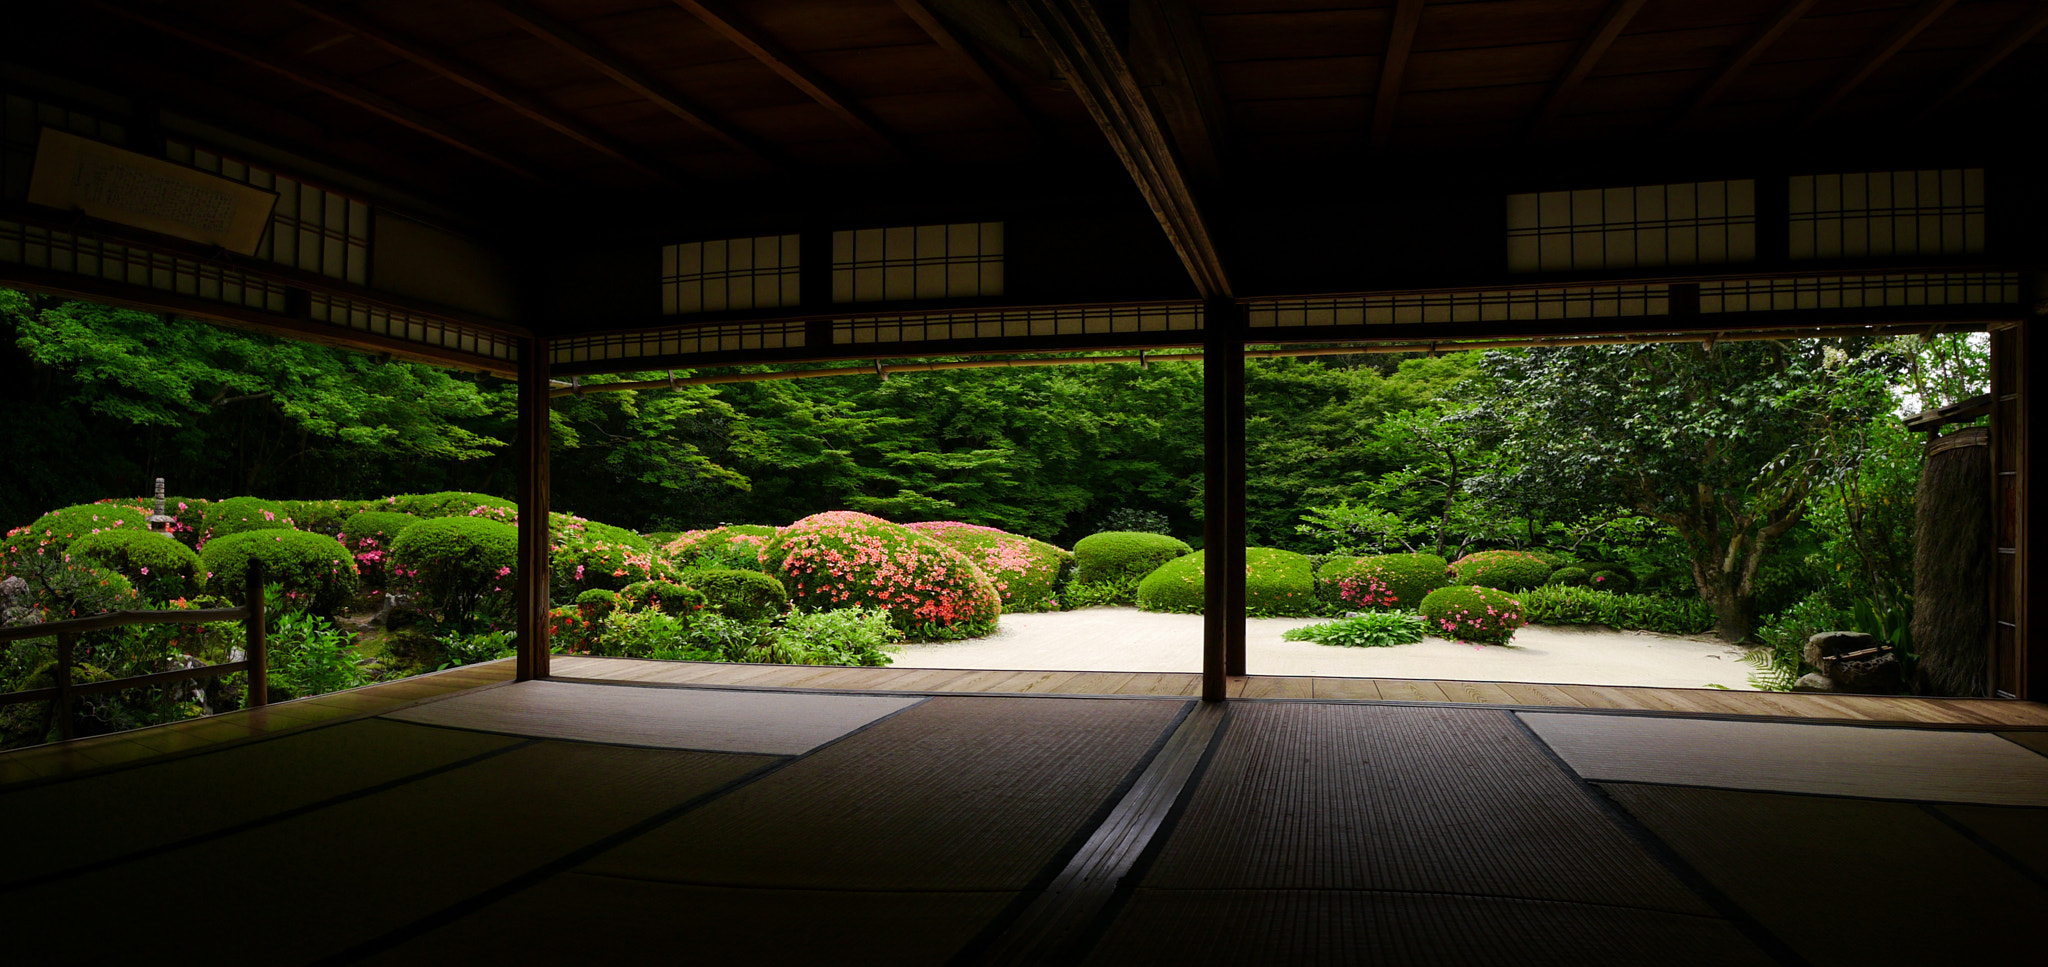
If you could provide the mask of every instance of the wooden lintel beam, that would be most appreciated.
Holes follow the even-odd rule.
[[[1880,41],[1871,47],[1855,65],[1803,115],[1798,124],[1802,128],[1810,126],[1836,106],[1955,4],[1957,0],[1925,0],[1908,11]]]
[[[1670,126],[1673,132],[1693,126],[1703,117],[1706,111],[1765,50],[1774,43],[1813,6],[1816,0],[1788,0],[1771,18],[1760,25],[1721,67],[1714,77],[1694,98],[1683,112]]]
[[[804,64],[798,57],[758,27],[745,21],[717,0],[670,0],[677,6],[729,41],[866,137],[880,144],[899,157],[906,158],[913,154],[910,148],[835,83]]]
[[[1999,42],[1989,48],[1951,82],[1930,104],[1914,117],[1913,122],[1923,121],[1946,106],[1995,67],[2028,43],[2048,25],[2048,0],[2043,0],[2031,13],[2003,33]]]
[[[416,41],[404,37],[352,9],[328,0],[289,0],[298,9],[341,28],[400,57],[491,100],[539,124],[657,179],[680,183],[682,179],[657,162],[640,157],[635,150],[528,96],[507,90],[499,80],[485,76],[476,68],[458,63]]]
[[[1221,181],[1224,149],[1222,99],[1216,85],[1198,17],[1186,0],[1136,0],[1131,7],[1131,56],[1145,71],[1140,84],[1154,94],[1153,103],[1173,136],[1191,174],[1205,185]]]
[[[291,61],[247,41],[166,11],[152,9],[146,12],[112,0],[86,0],[94,6],[139,25],[239,60],[354,106],[530,180],[544,183],[546,178],[522,162],[514,160],[498,150],[451,129],[446,121],[399,103],[352,82]]]
[[[1011,120],[1036,138],[1042,140],[1048,137],[1045,122],[1033,112],[1025,108],[1022,97],[991,63],[973,48],[966,45],[953,30],[935,16],[922,0],[895,0],[899,9],[951,56],[961,71],[969,76]]]
[[[1110,143],[1138,187],[1203,298],[1229,298],[1231,286],[1214,237],[1190,189],[1189,181],[1163,124],[1141,91],[1114,35],[1090,0],[1009,0],[1022,25],[1038,39]]]
[[[1531,138],[1539,136],[1560,113],[1572,95],[1643,6],[1646,0],[1613,0],[1591,33],[1577,46],[1563,73],[1552,83],[1527,130]]]
[[[779,151],[761,140],[728,124],[672,89],[645,69],[627,62],[615,52],[579,30],[560,22],[519,0],[506,0],[493,6],[509,22],[576,59],[658,107],[719,140],[735,150],[760,161],[779,161]]]
[[[1369,147],[1374,150],[1383,148],[1390,134],[1407,64],[1417,30],[1425,0],[1397,0],[1389,30],[1388,41],[1382,58],[1379,80],[1375,93],[1369,132]]]

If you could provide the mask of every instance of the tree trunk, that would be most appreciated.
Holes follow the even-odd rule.
[[[1715,630],[1717,635],[1732,643],[1740,643],[1749,637],[1752,629],[1748,609],[1749,602],[1746,596],[1741,594],[1717,561],[1702,561],[1696,558],[1692,563],[1695,580],[1701,596],[1709,605],[1715,616]]]

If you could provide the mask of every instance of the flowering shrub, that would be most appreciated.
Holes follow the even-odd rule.
[[[204,522],[213,502],[202,498],[182,497],[167,497],[164,509],[165,515],[173,518],[170,531],[179,541],[196,550],[204,531]],[[145,517],[155,513],[155,502],[153,496],[104,500],[97,502],[102,505],[115,505],[138,508]]]
[[[706,595],[690,587],[666,580],[641,581],[628,586],[618,593],[617,600],[619,610],[657,610],[680,617],[687,617],[706,608]]]
[[[950,639],[976,637],[992,633],[1001,610],[1000,596],[986,575],[964,555],[903,526],[858,512],[832,511],[805,518],[782,530],[764,549],[764,558],[789,592],[793,604],[820,610],[861,606],[885,609],[896,626],[915,639]]]
[[[148,600],[159,601],[190,596],[199,593],[201,561],[198,554],[181,543],[163,535],[124,527],[89,534],[73,542],[69,552],[74,560],[121,573]]]
[[[1190,553],[1191,549],[1186,543],[1165,535],[1146,532],[1128,532],[1112,531],[1090,535],[1077,542],[1073,551],[1077,565],[1076,582],[1091,584],[1115,583],[1121,580],[1140,581],[1166,562]]]
[[[382,591],[391,584],[388,562],[393,544],[398,536],[419,519],[410,515],[372,510],[358,513],[346,520],[337,534],[337,539],[349,549],[356,563],[363,586],[374,591]]]
[[[575,607],[558,607],[550,610],[548,622],[549,636],[552,650],[556,653],[580,653],[589,651],[597,627],[582,609]]]
[[[487,610],[494,614],[501,610],[514,577],[517,557],[517,528],[492,520],[463,516],[425,519],[406,527],[394,541],[388,566],[392,577],[415,588],[421,604],[445,617],[465,622],[472,613]]]
[[[1246,548],[1246,609],[1255,616],[1308,616],[1321,611],[1308,559],[1299,553],[1267,548]],[[1202,614],[1205,591],[1205,552],[1197,552],[1171,560],[1157,568],[1138,585],[1137,606],[1146,611]]]
[[[1496,550],[1476,552],[1451,563],[1450,568],[1454,575],[1454,583],[1513,591],[1541,586],[1552,572],[1552,566],[1536,555],[1523,551]]]
[[[115,504],[89,504],[69,507],[48,513],[28,525],[7,532],[4,542],[0,542],[0,574],[16,574],[23,565],[22,556],[61,555],[78,539],[89,534],[116,528],[146,530],[146,514],[134,507]]]
[[[702,592],[709,608],[726,617],[746,621],[768,619],[780,616],[788,608],[788,595],[779,580],[757,571],[725,568],[712,568],[688,572],[687,579],[689,585]]]
[[[1361,558],[1336,558],[1324,564],[1317,574],[1318,593],[1325,602],[1341,609],[1412,609],[1430,592],[1447,584],[1446,563],[1441,557],[1427,554],[1393,554]]]
[[[590,589],[579,594],[575,599],[575,606],[585,621],[594,625],[600,622],[619,606],[619,593],[606,589]]]
[[[197,546],[202,550],[212,540],[234,534],[260,530],[295,530],[294,522],[281,503],[250,497],[236,497],[213,503],[208,509],[203,530]]]
[[[333,536],[343,533],[347,522],[355,516],[366,511],[382,511],[386,506],[379,501],[328,499],[281,501],[297,529]]]
[[[209,540],[200,555],[209,591],[240,604],[244,594],[246,573],[252,562],[262,562],[265,583],[278,583],[293,608],[327,615],[348,601],[358,588],[358,576],[351,554],[332,537],[293,530],[254,530]]]
[[[460,516],[478,516],[504,523],[514,523],[517,517],[517,507],[512,501],[486,494],[466,492],[438,492],[427,494],[396,495],[384,498],[379,509],[424,518]]]
[[[1456,640],[1487,644],[1505,644],[1525,622],[1522,603],[1505,592],[1491,588],[1459,585],[1440,588],[1422,599],[1420,609],[1428,621],[1432,632]]]
[[[729,525],[723,527],[685,532],[666,543],[665,552],[681,566],[694,565],[746,569],[759,571],[765,568],[760,553],[777,532],[777,528],[760,525]]]
[[[550,559],[551,596],[557,600],[573,600],[589,588],[619,590],[636,583],[652,580],[674,581],[679,574],[674,567],[645,548],[611,541],[591,539],[555,546]]]
[[[1054,545],[991,527],[951,521],[911,523],[905,526],[961,553],[973,561],[992,582],[999,594],[1004,612],[1015,613],[1047,610],[1058,606],[1054,595],[1062,574],[1074,559],[1074,554]]]

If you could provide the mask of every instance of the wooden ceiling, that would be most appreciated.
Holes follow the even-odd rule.
[[[619,0],[79,0],[13,9],[5,58],[273,142],[479,214],[503,209],[507,190],[571,202],[628,193],[700,203],[743,200],[771,185],[1028,181],[1146,188],[1146,165],[1211,195],[1256,190],[1242,176],[1375,165],[1510,164],[1545,155],[1657,151],[1678,155],[1712,145],[1824,145],[1837,140],[2001,144],[2036,126],[2048,83],[2048,2],[2037,0]],[[1082,48],[1061,55],[1036,39],[1064,21]],[[1116,125],[1155,126],[1157,138],[1119,144]],[[1114,110],[1118,83],[1136,99]]]

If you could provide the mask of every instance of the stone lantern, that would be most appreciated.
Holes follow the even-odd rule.
[[[172,537],[176,519],[166,514],[165,482],[163,478],[156,478],[154,485],[154,513],[147,518],[147,527],[152,532]]]

